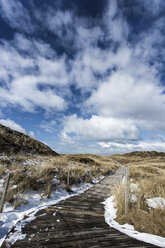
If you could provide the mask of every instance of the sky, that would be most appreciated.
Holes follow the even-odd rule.
[[[0,0],[0,123],[30,136],[47,144],[58,153],[94,153],[107,155],[142,150],[149,151],[153,150],[160,151],[165,151],[165,30],[165,0],[159,0],[35,0]]]

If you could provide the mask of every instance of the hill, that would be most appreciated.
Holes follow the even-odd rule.
[[[58,154],[46,145],[20,132],[15,131],[7,127],[0,124],[0,153],[11,154],[19,154],[17,153],[25,154],[29,154],[48,155],[58,155]]]
[[[161,162],[165,160],[165,152],[149,151],[136,151],[132,152],[123,154],[115,154],[108,157],[110,157],[115,160],[123,164],[135,163],[139,162],[139,163],[143,162],[143,163],[147,161],[149,162],[151,160],[157,162]]]

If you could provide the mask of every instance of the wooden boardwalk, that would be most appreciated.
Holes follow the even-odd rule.
[[[102,203],[105,199],[111,195],[111,186],[117,182],[121,176],[120,173],[122,169],[121,167],[115,174],[106,178],[84,193],[67,199],[54,206],[52,206],[37,213],[37,218],[23,228],[23,233],[27,234],[24,240],[20,240],[11,246],[4,245],[3,247],[32,248],[69,248],[73,247],[78,248],[91,248],[122,247],[136,247],[147,248],[156,246],[135,240],[120,232],[110,227],[105,223],[104,214],[104,206]]]

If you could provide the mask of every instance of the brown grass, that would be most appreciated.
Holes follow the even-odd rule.
[[[118,211],[117,214],[119,216],[123,216],[123,215],[125,211],[124,206],[125,200],[124,196],[125,186],[121,184],[117,184],[113,187],[112,192],[112,193],[115,197],[116,201],[116,207]]]
[[[136,207],[130,209],[128,214],[123,214],[123,215],[118,217],[117,220],[120,224],[128,223],[134,226],[135,230],[142,232],[150,233],[164,237],[165,237],[165,226],[164,222],[165,218],[165,214],[164,210],[156,209],[148,210],[146,209],[144,210],[140,208]]]
[[[0,172],[1,178],[5,173],[6,168],[11,172],[11,178],[8,192],[7,197],[7,201],[14,203],[15,199],[14,196],[18,194],[31,190],[43,190],[43,196],[50,197],[52,190],[56,190],[57,187],[61,185],[66,189],[67,179],[67,174],[69,171],[69,188],[66,190],[70,191],[70,187],[74,184],[78,184],[81,182],[88,182],[92,183],[93,179],[100,177],[102,175],[108,175],[118,167],[111,159],[103,156],[95,155],[83,154],[81,155],[72,155],[50,156],[31,156],[18,155],[15,157],[10,157],[12,164],[10,165],[7,164],[0,167]],[[27,160],[32,162],[27,164],[25,163]],[[52,181],[56,178],[56,182]]]
[[[4,176],[5,175],[6,169],[3,165],[0,165],[0,178]]]
[[[130,173],[131,183],[135,183],[138,185],[138,189],[136,192],[130,193],[130,199],[133,193],[136,196],[137,200],[135,203],[130,200],[129,205],[129,210],[125,215],[124,206],[124,186],[118,185],[113,190],[113,194],[115,195],[117,210],[118,208],[117,217],[117,221],[121,224],[128,223],[134,225],[135,229],[139,231],[159,235],[165,237],[165,209],[155,209],[148,207],[147,200],[148,198],[161,197],[165,198],[165,156],[156,153],[157,156],[148,156],[150,155],[140,157],[140,153],[131,155],[128,154],[124,155],[117,155],[113,156],[114,159],[118,159],[119,162],[123,162],[130,166]]]

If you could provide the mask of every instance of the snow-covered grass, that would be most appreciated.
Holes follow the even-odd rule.
[[[112,196],[107,199],[106,199],[104,203],[105,207],[105,220],[108,225],[118,230],[123,233],[127,234],[129,236],[138,240],[143,241],[148,243],[153,244],[160,247],[165,247],[165,238],[159,236],[146,233],[139,232],[134,229],[134,226],[131,225],[126,223],[122,225],[121,225],[116,221],[115,220],[117,216],[117,211],[115,203],[115,199],[114,196]]]
[[[5,176],[7,171],[11,171],[11,178],[8,192],[7,197],[7,201],[13,203],[18,194],[25,192],[29,190],[43,190],[44,195],[50,196],[52,190],[55,190],[56,187],[61,184],[66,185],[68,172],[69,172],[70,186],[73,184],[78,184],[82,182],[90,183],[93,179],[102,175],[106,175],[113,171],[117,168],[116,164],[110,159],[103,156],[93,155],[86,155],[72,155],[50,156],[26,156],[18,155],[15,157],[10,157],[11,164],[1,164],[1,158],[0,161],[0,180]],[[17,201],[16,207],[18,203]]]
[[[35,214],[40,210],[56,204],[60,201],[72,196],[78,194],[82,193],[92,186],[92,184],[86,183],[82,183],[78,185],[79,186],[73,185],[71,188],[73,192],[70,195],[67,191],[60,188],[51,194],[50,198],[44,197],[41,200],[41,192],[34,191],[30,191],[23,194],[22,193],[22,198],[26,199],[27,204],[23,204],[14,210],[13,207],[10,203],[5,204],[4,211],[0,216],[0,247],[7,234],[12,228],[12,227],[16,225],[15,232],[8,237],[7,241],[9,241],[12,245],[16,240],[24,238],[24,236],[21,231],[23,226],[25,225],[34,219],[35,219]]]

